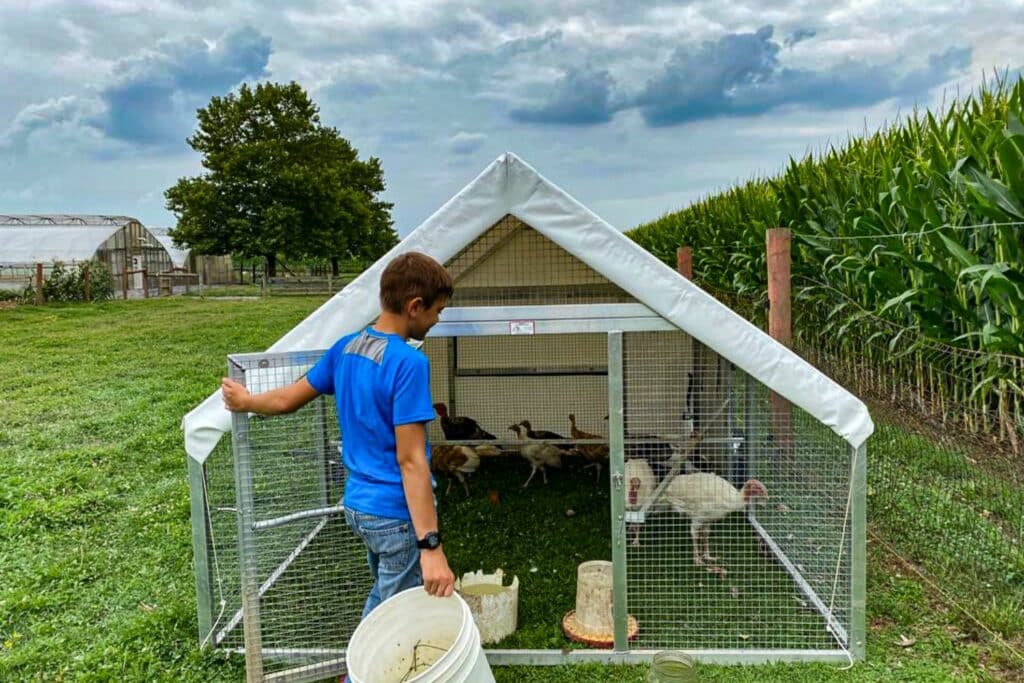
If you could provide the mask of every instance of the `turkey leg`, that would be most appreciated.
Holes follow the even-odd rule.
[[[523,489],[527,487],[534,476],[538,468],[535,466],[533,466],[530,475],[526,481],[523,486]]]
[[[712,556],[710,553],[709,543],[710,535],[710,527],[708,527],[703,530],[704,542],[704,548],[703,559],[708,562],[715,563],[717,562],[717,558]]]
[[[695,565],[700,566],[705,564],[700,552],[701,545],[700,541],[702,533],[702,529],[700,525],[696,520],[692,520],[691,525],[691,533],[693,548]]]

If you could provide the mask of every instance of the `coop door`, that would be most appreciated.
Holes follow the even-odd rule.
[[[297,669],[295,680],[313,680],[341,670],[347,642],[358,622],[371,585],[364,546],[346,525],[341,504],[345,478],[340,456],[342,445],[332,396],[321,397],[293,414],[280,416],[234,415],[233,432],[238,518],[238,554],[241,578],[240,626],[243,630],[247,668],[265,673]],[[232,371],[254,393],[289,384],[303,375],[319,357],[317,353],[259,354],[236,357]]]
[[[143,260],[141,256],[132,256],[132,270],[136,271],[133,275],[133,281],[132,288],[138,290],[143,289],[144,285],[143,274],[140,272],[143,266]]]

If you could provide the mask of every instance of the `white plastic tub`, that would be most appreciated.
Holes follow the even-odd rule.
[[[383,602],[358,626],[349,643],[347,654],[348,674],[350,683],[494,683],[494,679],[481,646],[480,636],[467,604],[456,594],[448,598],[437,598],[429,595],[421,586],[404,591]]]

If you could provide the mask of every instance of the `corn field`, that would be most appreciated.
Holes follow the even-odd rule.
[[[794,336],[809,353],[824,354],[840,365],[852,388],[903,400],[944,426],[951,426],[1019,455],[1024,447],[1024,147],[1024,77],[1014,82],[997,77],[941,113],[917,112],[898,125],[790,163],[779,177],[755,180],[634,229],[629,236],[665,261],[674,264],[677,246],[693,247],[695,280],[714,293],[766,303],[765,230],[788,226],[793,235]],[[763,315],[762,303],[752,307],[753,315]]]

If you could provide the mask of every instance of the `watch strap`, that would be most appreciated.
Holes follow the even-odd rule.
[[[423,538],[417,540],[417,547],[420,549],[428,549],[426,550],[434,549],[440,546],[442,542],[440,533],[436,531],[426,533]]]

